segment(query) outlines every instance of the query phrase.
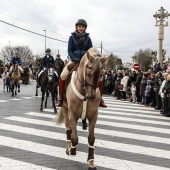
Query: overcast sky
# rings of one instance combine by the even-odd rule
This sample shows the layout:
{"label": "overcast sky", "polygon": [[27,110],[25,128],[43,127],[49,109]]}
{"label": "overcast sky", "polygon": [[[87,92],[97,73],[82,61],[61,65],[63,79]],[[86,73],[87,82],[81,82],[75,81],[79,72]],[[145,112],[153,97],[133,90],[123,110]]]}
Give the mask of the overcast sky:
{"label": "overcast sky", "polygon": [[[158,50],[158,27],[155,27],[155,19],[152,15],[159,10],[162,5],[170,14],[170,0],[92,0],[43,0],[2,0],[0,7],[0,20],[4,21],[40,34],[45,34],[43,30],[47,30],[46,32],[47,36],[67,41],[70,35],[75,29],[75,23],[77,19],[82,18],[86,20],[88,24],[87,32],[89,33],[94,46],[99,47],[101,42],[103,42],[103,48],[118,55],[123,61],[130,61],[133,54],[141,48],[144,49],[149,48],[154,50]],[[45,38],[13,27],[0,22],[0,49],[7,45],[15,46],[16,45],[27,45],[33,50],[34,54],[43,52],[45,47]],[[47,47],[52,49],[54,53],[59,49],[62,57],[66,59],[67,53],[67,43],[64,43],[53,40],[47,39]],[[167,51],[167,55],[170,56],[170,26],[165,28],[165,33],[163,47]],[[168,19],[170,24],[170,16]]]}

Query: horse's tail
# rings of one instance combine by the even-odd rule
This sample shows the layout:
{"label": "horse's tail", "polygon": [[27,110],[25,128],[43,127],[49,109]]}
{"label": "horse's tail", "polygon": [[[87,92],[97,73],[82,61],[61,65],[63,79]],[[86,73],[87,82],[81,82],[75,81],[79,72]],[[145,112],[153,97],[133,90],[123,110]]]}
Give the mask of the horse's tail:
{"label": "horse's tail", "polygon": [[63,107],[59,109],[59,111],[56,116],[53,120],[55,123],[59,125],[63,123],[64,121],[64,117],[62,111],[63,113]]}

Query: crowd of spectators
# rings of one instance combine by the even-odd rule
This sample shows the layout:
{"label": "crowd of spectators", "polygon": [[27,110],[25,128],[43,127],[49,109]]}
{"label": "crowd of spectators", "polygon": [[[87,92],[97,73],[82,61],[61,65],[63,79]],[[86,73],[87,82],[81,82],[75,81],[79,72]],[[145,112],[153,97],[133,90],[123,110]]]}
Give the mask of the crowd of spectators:
{"label": "crowd of spectators", "polygon": [[139,104],[144,105],[147,107],[152,107],[156,110],[160,110],[160,114],[164,115],[165,116],[170,117],[170,64],[168,65],[167,65],[166,69],[161,68],[159,63],[155,64],[154,68],[149,70],[146,72],[142,72],[141,70],[137,70],[131,69],[125,71],[123,70],[118,70],[116,73],[112,71],[105,72],[104,81],[104,93],[108,95],[112,95],[116,97],[117,100],[123,100],[123,101],[127,100],[131,102]]}

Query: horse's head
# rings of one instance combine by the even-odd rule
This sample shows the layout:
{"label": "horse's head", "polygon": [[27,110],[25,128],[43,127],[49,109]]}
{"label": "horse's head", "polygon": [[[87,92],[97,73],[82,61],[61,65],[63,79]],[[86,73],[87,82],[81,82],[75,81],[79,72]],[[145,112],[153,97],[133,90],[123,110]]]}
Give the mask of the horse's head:
{"label": "horse's head", "polygon": [[52,80],[52,79],[54,72],[54,65],[50,63],[47,65],[47,69],[48,81],[51,82]]}
{"label": "horse's head", "polygon": [[18,68],[18,63],[19,62],[15,61],[13,63],[13,71],[16,71]]}
{"label": "horse's head", "polygon": [[93,53],[87,52],[87,59],[88,59],[84,64],[84,87],[86,90],[86,99],[90,100],[94,100],[96,97],[96,91],[99,86],[99,81],[102,81],[104,73],[104,64],[108,57],[102,57],[100,53]]}

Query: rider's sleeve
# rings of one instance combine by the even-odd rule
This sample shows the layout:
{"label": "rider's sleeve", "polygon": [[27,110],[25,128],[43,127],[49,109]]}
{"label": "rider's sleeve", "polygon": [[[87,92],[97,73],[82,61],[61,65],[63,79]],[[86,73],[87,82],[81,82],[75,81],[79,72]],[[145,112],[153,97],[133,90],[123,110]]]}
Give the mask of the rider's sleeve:
{"label": "rider's sleeve", "polygon": [[23,60],[19,59],[19,65],[22,65],[22,61]]}
{"label": "rider's sleeve", "polygon": [[43,68],[47,66],[46,65],[45,56],[43,59],[42,66]]}
{"label": "rider's sleeve", "polygon": [[13,64],[13,57],[10,61],[10,64]]}
{"label": "rider's sleeve", "polygon": [[88,39],[88,48],[89,50],[92,46],[93,48],[92,42],[90,36]]}
{"label": "rider's sleeve", "polygon": [[74,59],[74,52],[73,54],[74,49],[74,45],[72,36],[69,37],[68,46],[68,55],[69,55],[71,60]]}

